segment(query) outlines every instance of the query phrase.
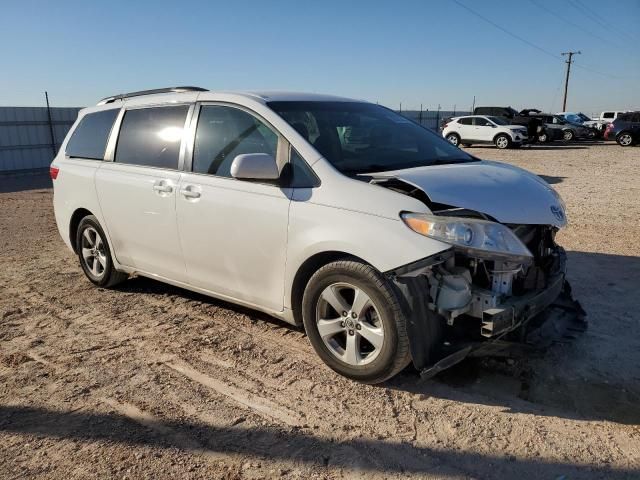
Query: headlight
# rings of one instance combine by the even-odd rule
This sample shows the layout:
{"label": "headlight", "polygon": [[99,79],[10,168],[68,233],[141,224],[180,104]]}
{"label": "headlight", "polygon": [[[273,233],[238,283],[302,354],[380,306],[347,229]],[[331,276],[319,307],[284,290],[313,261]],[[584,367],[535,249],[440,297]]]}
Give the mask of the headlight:
{"label": "headlight", "polygon": [[402,213],[401,217],[405,224],[414,231],[422,235],[454,245],[459,250],[464,251],[477,257],[492,259],[502,256],[512,261],[527,263],[531,261],[532,255],[527,248],[509,228],[501,224],[484,220],[468,219],[453,217],[443,217],[426,214],[412,213]]}

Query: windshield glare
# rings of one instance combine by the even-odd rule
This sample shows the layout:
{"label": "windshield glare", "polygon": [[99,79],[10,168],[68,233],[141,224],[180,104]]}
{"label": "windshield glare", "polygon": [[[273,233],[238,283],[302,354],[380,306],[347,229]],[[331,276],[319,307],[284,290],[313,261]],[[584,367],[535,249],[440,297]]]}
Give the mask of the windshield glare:
{"label": "windshield glare", "polygon": [[351,175],[411,168],[439,164],[475,161],[472,157],[451,144],[439,135],[382,106],[361,102],[282,101],[268,103],[269,107],[277,113],[305,138],[336,168],[343,173]]}

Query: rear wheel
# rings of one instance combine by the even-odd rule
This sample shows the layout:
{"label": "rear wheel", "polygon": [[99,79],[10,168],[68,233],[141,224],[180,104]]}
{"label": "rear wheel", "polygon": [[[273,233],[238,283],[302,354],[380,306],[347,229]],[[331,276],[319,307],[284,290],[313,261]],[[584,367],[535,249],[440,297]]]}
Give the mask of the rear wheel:
{"label": "rear wheel", "polygon": [[76,241],[76,249],[82,269],[89,280],[97,286],[106,287],[111,287],[125,280],[129,275],[115,270],[109,246],[106,240],[106,236],[95,216],[90,215],[83,218],[80,222],[77,230]]}
{"label": "rear wheel", "polygon": [[549,141],[549,137],[546,132],[542,132],[539,136],[538,134],[538,141],[541,143],[546,143]]}
{"label": "rear wheel", "polygon": [[508,135],[504,134],[500,134],[495,138],[494,142],[497,148],[500,149],[504,149],[508,148],[511,144],[511,140]]}
{"label": "rear wheel", "polygon": [[633,138],[630,132],[621,132],[616,138],[616,142],[621,146],[631,146],[633,143]]}
{"label": "rear wheel", "polygon": [[571,130],[565,130],[563,133],[563,139],[566,141],[570,141],[574,139],[575,135],[573,131]]}
{"label": "rear wheel", "polygon": [[458,134],[454,133],[451,133],[447,135],[446,138],[450,143],[456,146],[459,146],[460,142],[460,138]]}
{"label": "rear wheel", "polygon": [[303,320],[306,332],[315,351],[328,366],[341,375],[361,382],[374,384],[385,381],[407,366],[410,361],[409,344],[406,332],[406,322],[395,293],[386,278],[371,266],[357,261],[344,260],[330,263],[318,270],[309,280],[303,296]]}

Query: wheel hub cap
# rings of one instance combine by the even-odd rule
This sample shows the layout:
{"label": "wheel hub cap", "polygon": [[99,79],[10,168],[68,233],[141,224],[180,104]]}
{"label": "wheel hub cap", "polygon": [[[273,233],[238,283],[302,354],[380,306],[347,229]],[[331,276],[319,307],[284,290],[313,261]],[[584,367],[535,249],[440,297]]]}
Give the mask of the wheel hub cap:
{"label": "wheel hub cap", "polygon": [[104,248],[104,243],[97,231],[92,227],[88,227],[82,232],[81,243],[81,250],[84,264],[94,277],[99,278],[104,275],[106,267],[106,254]]}
{"label": "wheel hub cap", "polygon": [[348,283],[335,283],[325,288],[321,294],[316,307],[316,323],[321,339],[331,354],[340,360],[352,366],[358,366],[367,364],[373,361],[379,354],[384,341],[384,330],[378,310],[368,295],[360,288]]}

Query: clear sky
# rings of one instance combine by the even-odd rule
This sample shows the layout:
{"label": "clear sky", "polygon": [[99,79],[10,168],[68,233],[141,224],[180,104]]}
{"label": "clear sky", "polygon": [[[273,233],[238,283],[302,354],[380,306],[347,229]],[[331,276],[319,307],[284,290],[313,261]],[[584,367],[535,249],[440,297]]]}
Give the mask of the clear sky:
{"label": "clear sky", "polygon": [[568,109],[590,113],[604,109],[640,108],[640,0],[542,0],[332,1],[239,0],[231,1],[56,1],[2,0],[0,7],[0,105],[42,106],[44,90],[48,90],[53,106],[81,106],[94,104],[102,97],[120,92],[176,85],[199,85],[210,89],[291,90],[336,94],[376,101],[396,109],[401,101],[404,109],[424,108],[467,109],[476,95],[476,105],[508,105],[558,111],[561,107],[565,66],[559,52],[580,49],[571,76]]}

